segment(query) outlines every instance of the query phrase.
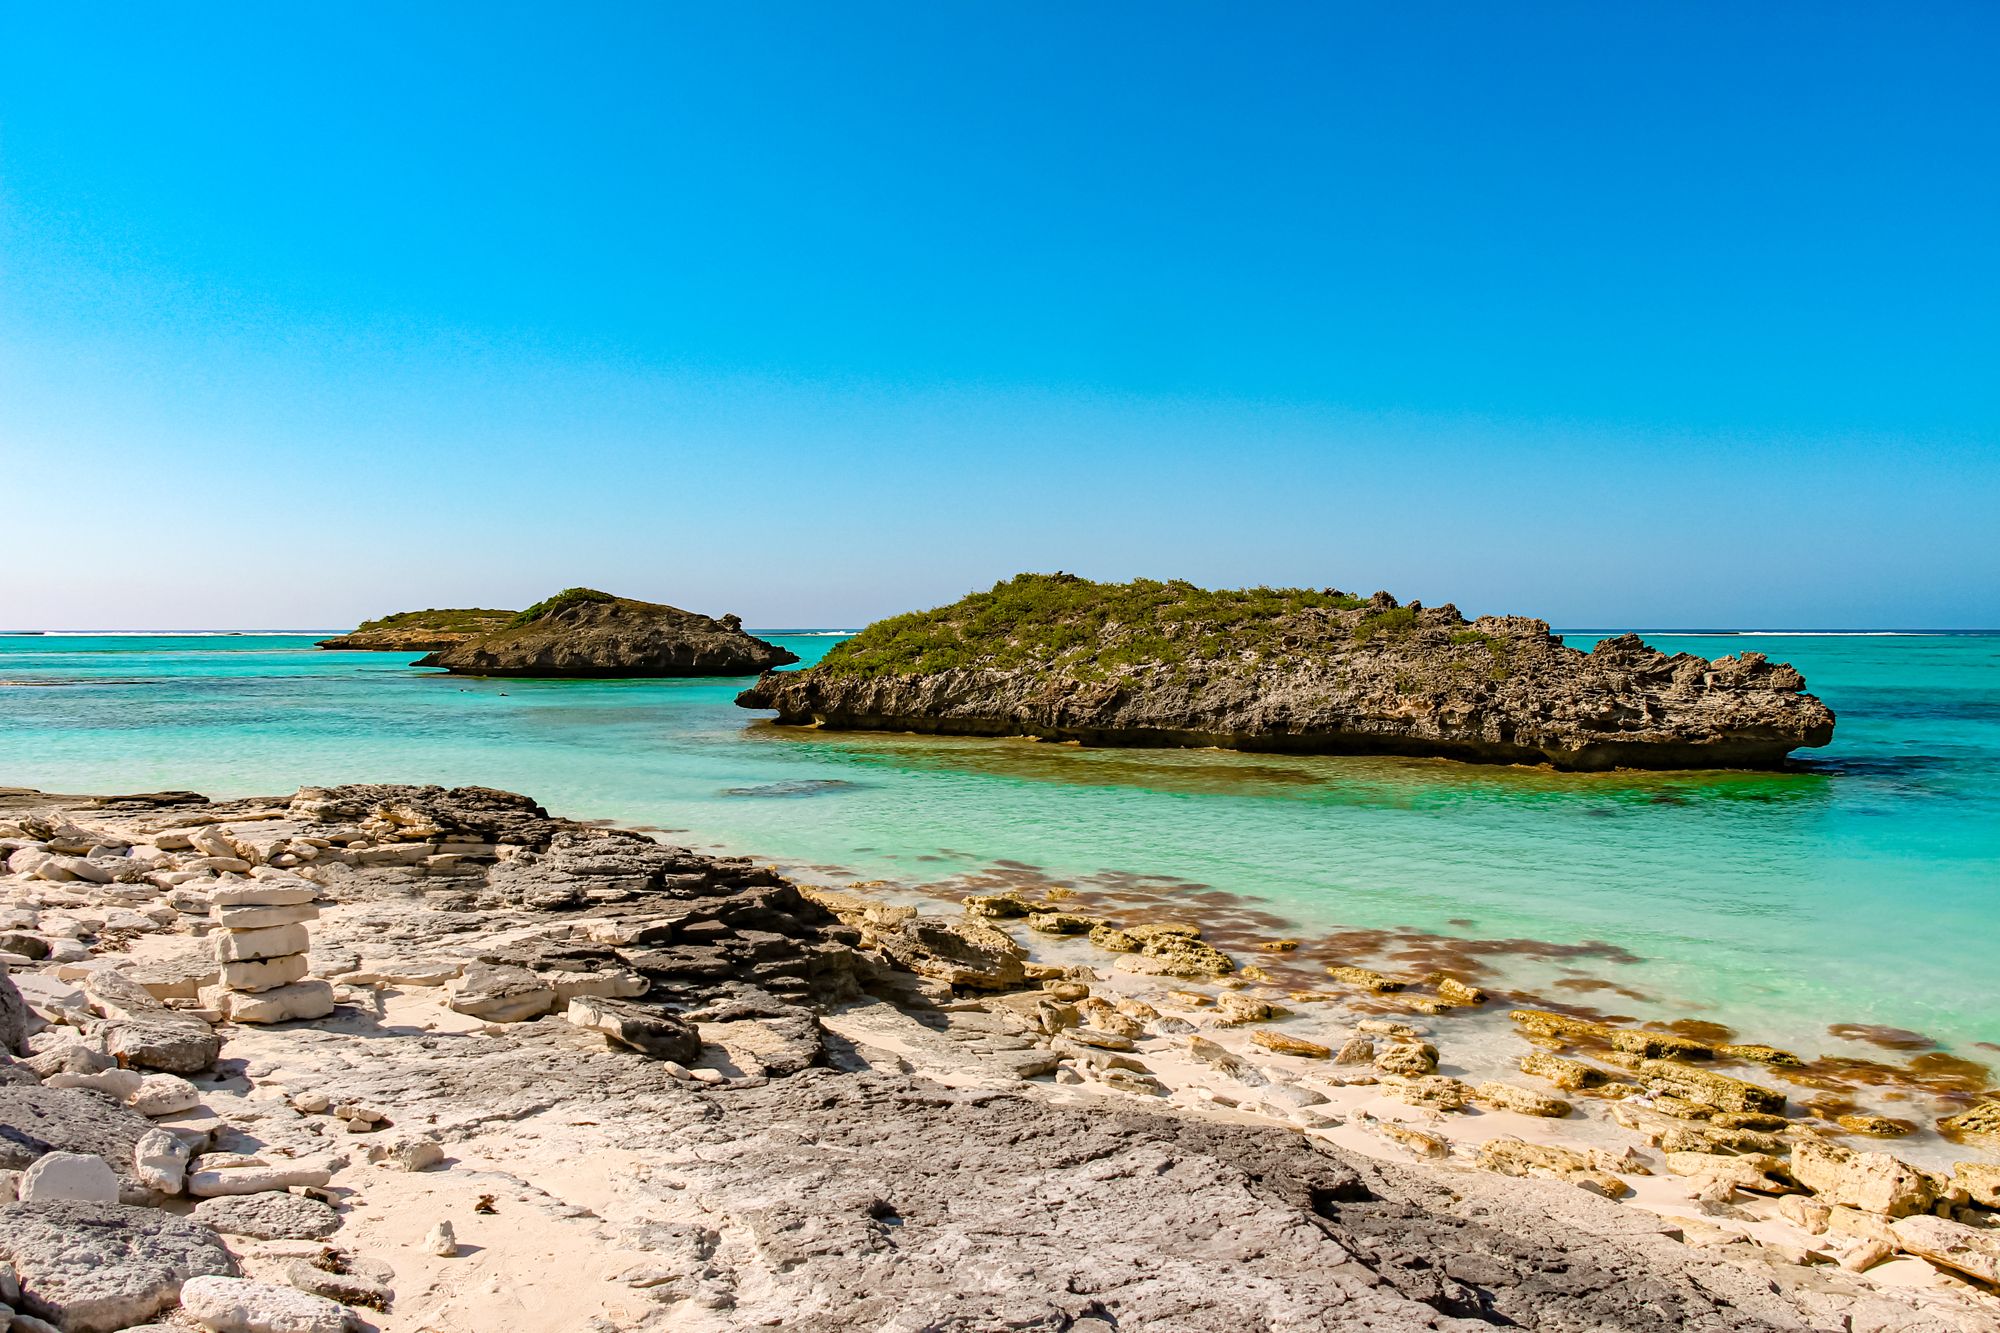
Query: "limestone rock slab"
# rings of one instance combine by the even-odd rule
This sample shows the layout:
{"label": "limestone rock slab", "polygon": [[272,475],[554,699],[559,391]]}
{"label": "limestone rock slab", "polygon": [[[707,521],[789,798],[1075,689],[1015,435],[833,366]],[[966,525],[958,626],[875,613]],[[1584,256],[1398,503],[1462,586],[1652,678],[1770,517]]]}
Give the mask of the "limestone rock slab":
{"label": "limestone rock slab", "polygon": [[237,1278],[214,1276],[191,1279],[182,1287],[181,1302],[184,1312],[213,1333],[344,1333],[347,1311],[336,1302],[286,1286]]}
{"label": "limestone rock slab", "polygon": [[224,1013],[234,1022],[263,1024],[316,1019],[331,1014],[335,1006],[333,986],[325,980],[311,979],[292,983],[252,994],[231,993],[226,997]]}
{"label": "limestone rock slab", "polygon": [[248,1194],[206,1198],[193,1209],[192,1219],[221,1233],[263,1240],[290,1239],[318,1239],[335,1233],[343,1222],[338,1212],[324,1202],[283,1191],[267,1191]]}
{"label": "limestone rock slab", "polygon": [[310,961],[304,953],[273,958],[224,962],[220,966],[220,980],[222,985],[232,990],[243,992],[267,991],[305,979],[311,971]]}
{"label": "limestone rock slab", "polygon": [[309,933],[303,924],[293,924],[248,930],[233,930],[221,933],[217,938],[217,955],[219,962],[229,962],[271,958],[306,953],[309,946]]}
{"label": "limestone rock slab", "polygon": [[116,1203],[119,1191],[118,1178],[106,1160],[93,1154],[54,1152],[41,1156],[23,1172],[18,1189],[20,1202],[27,1203],[83,1202]]}
{"label": "limestone rock slab", "polygon": [[111,1333],[143,1322],[174,1305],[186,1281],[200,1275],[234,1275],[236,1264],[213,1231],[158,1210],[107,1203],[55,1203],[0,1206],[0,1259],[14,1268],[21,1287],[20,1310],[70,1333]]}

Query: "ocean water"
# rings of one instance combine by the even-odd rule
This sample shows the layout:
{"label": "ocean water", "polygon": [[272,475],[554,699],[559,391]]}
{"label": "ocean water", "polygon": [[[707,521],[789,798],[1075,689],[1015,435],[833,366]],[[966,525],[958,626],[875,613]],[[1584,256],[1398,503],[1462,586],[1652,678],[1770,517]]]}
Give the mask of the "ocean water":
{"label": "ocean water", "polygon": [[[1300,957],[1408,961],[1438,955],[1488,969],[1488,979],[1638,1018],[1707,1020],[1811,1054],[1881,1056],[1880,1049],[1828,1031],[1833,1024],[1910,1029],[1965,1057],[2000,1062],[2000,714],[2000,635],[1822,636],[1648,634],[1658,647],[1715,655],[1749,649],[1794,662],[1840,716],[1835,743],[1781,774],[1574,775],[1395,758],[1295,758],[1194,751],[1090,750],[1017,741],[816,734],[774,727],[731,703],[743,681],[476,681],[413,668],[405,655],[317,652],[307,636],[0,637],[0,784],[84,793],[189,787],[220,795],[272,794],[346,780],[478,783],[529,792],[557,813],[665,829],[696,845],[752,852],[824,882],[884,879],[911,891],[1054,882],[1216,914],[1249,907],[1254,928],[1306,938]],[[836,637],[775,634],[810,664]]]}

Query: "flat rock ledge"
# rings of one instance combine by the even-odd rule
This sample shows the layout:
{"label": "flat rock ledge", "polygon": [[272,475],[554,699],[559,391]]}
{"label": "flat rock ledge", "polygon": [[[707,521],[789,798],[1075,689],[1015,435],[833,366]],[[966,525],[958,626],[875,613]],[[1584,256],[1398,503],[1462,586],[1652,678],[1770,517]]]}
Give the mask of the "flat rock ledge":
{"label": "flat rock ledge", "polygon": [[45,1203],[0,1206],[0,1260],[11,1266],[20,1290],[19,1310],[69,1333],[109,1333],[143,1323],[178,1304],[182,1283],[202,1275],[235,1275],[236,1262],[212,1230],[156,1209],[107,1203]]}

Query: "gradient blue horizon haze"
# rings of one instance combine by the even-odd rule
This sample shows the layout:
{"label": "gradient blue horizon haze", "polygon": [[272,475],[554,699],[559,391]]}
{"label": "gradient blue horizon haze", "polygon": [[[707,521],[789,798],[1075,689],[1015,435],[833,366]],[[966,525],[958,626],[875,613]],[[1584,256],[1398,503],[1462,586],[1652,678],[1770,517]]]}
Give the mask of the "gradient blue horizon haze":
{"label": "gradient blue horizon haze", "polygon": [[1584,624],[1933,628],[2000,626],[2000,264],[1993,6],[1393,6],[396,6],[0,7],[0,628],[320,627],[411,605],[516,605],[581,582],[774,625],[843,625],[949,599],[1022,569],[1345,587]]}

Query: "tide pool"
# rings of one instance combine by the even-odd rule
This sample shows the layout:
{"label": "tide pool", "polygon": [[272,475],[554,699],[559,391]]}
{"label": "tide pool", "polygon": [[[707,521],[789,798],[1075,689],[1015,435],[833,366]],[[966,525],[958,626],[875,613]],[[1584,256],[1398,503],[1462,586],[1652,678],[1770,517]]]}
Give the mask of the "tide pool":
{"label": "tide pool", "polygon": [[[1199,905],[1216,892],[1279,916],[1300,937],[1349,928],[1410,930],[1463,939],[1605,945],[1569,958],[1562,949],[1489,946],[1502,978],[1643,1018],[1704,1018],[1805,1052],[1880,1053],[1827,1034],[1834,1022],[1909,1028],[1973,1058],[2000,1060],[2000,998],[1991,986],[2000,931],[2000,636],[1867,636],[1646,635],[1666,651],[1761,651],[1796,664],[1839,715],[1835,744],[1784,774],[1569,775],[1408,759],[1275,757],[1202,751],[1092,750],[1010,741],[821,734],[776,728],[732,704],[744,681],[477,681],[410,667],[414,655],[320,652],[307,636],[0,637],[0,784],[87,793],[189,787],[215,795],[276,794],[341,781],[475,783],[529,792],[556,813],[664,829],[695,845],[753,853],[822,880],[887,879],[912,889],[993,873],[1098,887],[1134,884]],[[838,638],[774,634],[810,664]]]}

